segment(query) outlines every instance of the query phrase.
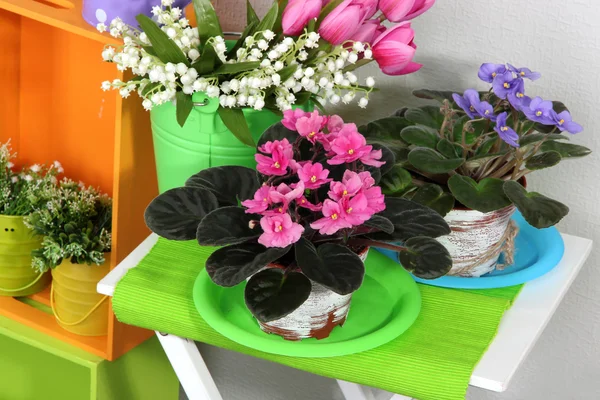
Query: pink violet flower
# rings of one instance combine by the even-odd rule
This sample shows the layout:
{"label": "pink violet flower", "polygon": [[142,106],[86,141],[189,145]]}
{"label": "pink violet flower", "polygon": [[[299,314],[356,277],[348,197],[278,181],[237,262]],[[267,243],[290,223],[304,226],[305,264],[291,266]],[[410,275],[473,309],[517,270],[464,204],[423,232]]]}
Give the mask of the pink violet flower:
{"label": "pink violet flower", "polygon": [[350,163],[356,161],[370,153],[372,149],[372,146],[366,146],[366,138],[358,132],[355,124],[347,124],[337,133],[337,137],[331,143],[331,151],[336,154],[326,162],[331,165],[339,165],[345,163]]}
{"label": "pink violet flower", "polygon": [[327,195],[333,200],[338,201],[345,197],[351,197],[357,194],[361,190],[363,189],[363,183],[360,178],[359,175],[352,171],[346,169],[342,182],[330,182],[330,190]]}
{"label": "pink violet flower", "polygon": [[363,164],[373,166],[378,168],[385,164],[387,162],[382,161],[378,161],[381,159],[382,155],[382,150],[374,150],[367,153],[360,158],[360,160]]}
{"label": "pink violet flower", "polygon": [[385,197],[382,193],[381,188],[382,187],[376,186],[367,189],[363,192],[365,197],[367,201],[367,207],[375,214],[385,210],[386,206],[384,201]]}
{"label": "pink violet flower", "polygon": [[269,175],[282,176],[286,174],[288,166],[294,166],[295,162],[293,158],[293,147],[286,138],[280,141],[276,140],[267,142],[263,146],[259,147],[259,151],[267,154],[271,154],[271,158],[262,154],[256,154],[255,159],[257,162],[257,170],[264,175]]}
{"label": "pink violet flower", "polygon": [[298,169],[297,173],[299,178],[304,184],[305,189],[316,189],[323,185],[332,181],[332,179],[328,177],[330,171],[324,168],[322,164],[318,163],[306,162],[302,167]]}
{"label": "pink violet flower", "polygon": [[345,197],[340,200],[339,203],[343,213],[343,218],[353,226],[360,226],[366,221],[370,219],[375,212],[368,205],[368,201],[365,195],[360,193],[352,198]]}
{"label": "pink violet flower", "polygon": [[304,227],[297,223],[293,222],[289,214],[285,213],[285,214],[270,216],[265,216],[259,221],[264,233],[259,237],[258,242],[266,247],[273,247],[284,248],[298,241],[304,231]]}
{"label": "pink violet flower", "polygon": [[301,109],[296,109],[294,110],[287,110],[283,112],[284,117],[282,123],[285,127],[293,131],[296,131],[296,123],[299,118],[305,117],[310,115],[310,113],[306,112]]}
{"label": "pink violet flower", "polygon": [[244,200],[241,204],[247,208],[246,213],[256,213],[260,214],[267,210],[272,203],[269,197],[269,194],[271,190],[271,187],[264,185],[256,191],[253,199]]}
{"label": "pink violet flower", "polygon": [[322,212],[324,217],[310,224],[311,228],[318,229],[320,234],[325,235],[331,235],[337,232],[341,229],[353,227],[346,219],[345,221],[343,211],[339,204],[329,199],[324,201]]}
{"label": "pink violet flower", "polygon": [[301,136],[305,138],[314,144],[317,140],[323,136],[323,134],[321,131],[327,123],[327,119],[324,117],[319,115],[318,111],[314,111],[314,112],[306,116],[300,117],[296,122],[295,129],[299,134]]}
{"label": "pink violet flower", "polygon": [[297,205],[300,207],[308,209],[312,211],[321,211],[323,207],[322,203],[316,204],[314,204],[310,202],[304,196],[299,199],[296,200]]}
{"label": "pink violet flower", "polygon": [[290,203],[295,200],[303,196],[305,188],[304,184],[305,183],[301,181],[296,184],[289,186],[285,183],[281,183],[277,188],[271,188],[268,196],[272,203],[276,204],[283,203],[283,208],[286,212]]}
{"label": "pink violet flower", "polygon": [[[358,173],[359,179],[361,180],[363,187],[363,189],[367,189],[375,185],[375,180],[372,176],[370,172],[366,171],[365,171]],[[343,182],[346,178],[346,174],[348,173],[352,173],[352,171],[348,170],[344,173]]]}

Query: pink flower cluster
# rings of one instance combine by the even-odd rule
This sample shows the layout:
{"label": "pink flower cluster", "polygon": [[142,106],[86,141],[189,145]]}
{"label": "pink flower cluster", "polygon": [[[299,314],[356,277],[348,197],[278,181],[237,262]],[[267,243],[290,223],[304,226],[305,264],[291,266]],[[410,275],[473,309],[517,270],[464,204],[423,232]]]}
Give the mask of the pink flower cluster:
{"label": "pink flower cluster", "polygon": [[[285,247],[298,241],[308,226],[323,235],[333,235],[344,229],[351,230],[361,226],[375,214],[385,210],[384,196],[369,172],[364,170],[364,165],[383,166],[381,150],[374,150],[357,130],[355,124],[347,124],[338,116],[322,116],[316,111],[312,113],[296,110],[284,112],[283,126],[299,134],[293,145],[286,139],[270,141],[261,146],[255,157],[258,164],[257,169],[265,178],[265,183],[256,192],[253,198],[241,202],[248,213],[261,215],[260,224],[264,232],[257,241],[267,247]],[[331,171],[321,163],[316,161],[322,154],[327,163],[335,167],[347,164],[341,181],[335,181],[330,177]],[[300,147],[305,140],[312,143],[311,160],[302,160]]]}
{"label": "pink flower cluster", "polygon": [[[412,62],[416,47],[413,42],[414,34],[409,21],[422,14],[433,6],[436,0],[345,0],[324,18],[317,32],[330,43],[337,45],[350,41],[360,42],[370,45],[375,59],[384,73],[391,75],[399,75],[408,74],[416,71],[423,65]],[[330,0],[289,0],[288,4],[283,13],[282,25],[284,34],[290,36],[297,36],[301,34],[309,22],[319,17],[323,9]],[[382,25],[382,18],[400,24],[387,28]],[[385,18],[375,17],[378,9]]]}

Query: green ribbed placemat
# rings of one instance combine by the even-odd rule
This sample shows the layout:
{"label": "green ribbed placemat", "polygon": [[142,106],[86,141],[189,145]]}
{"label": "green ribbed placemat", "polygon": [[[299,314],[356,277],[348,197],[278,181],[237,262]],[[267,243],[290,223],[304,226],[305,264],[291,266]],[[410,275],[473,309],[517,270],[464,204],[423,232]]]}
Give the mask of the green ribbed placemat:
{"label": "green ribbed placemat", "polygon": [[[192,300],[192,289],[196,278],[212,249],[199,247],[195,242],[175,242],[159,239],[158,243],[136,268],[131,269],[116,287],[113,300],[114,313],[121,322],[187,338],[272,361],[327,377],[354,382],[423,400],[453,400],[464,399],[470,378],[474,368],[494,337],[503,314],[510,306],[522,286],[489,290],[466,291],[419,285],[422,296],[422,311],[416,322],[406,333],[389,343],[373,350],[346,356],[327,358],[297,358],[263,353],[238,344],[218,334],[199,315]],[[390,260],[390,267],[399,267]]]}

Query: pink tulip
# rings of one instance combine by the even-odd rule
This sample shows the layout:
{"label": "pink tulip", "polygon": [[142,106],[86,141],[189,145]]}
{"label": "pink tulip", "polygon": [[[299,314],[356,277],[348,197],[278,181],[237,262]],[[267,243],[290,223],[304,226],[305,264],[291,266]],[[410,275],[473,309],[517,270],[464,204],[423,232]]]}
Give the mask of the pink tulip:
{"label": "pink tulip", "polygon": [[331,44],[338,45],[348,40],[354,35],[365,20],[373,16],[377,8],[378,0],[345,0],[328,15],[323,21],[319,29],[319,34]]}
{"label": "pink tulip", "polygon": [[408,14],[403,19],[403,21],[411,20],[429,10],[434,4],[436,0],[415,0],[414,4]]}
{"label": "pink tulip", "polygon": [[386,28],[382,26],[379,19],[372,19],[364,22],[360,27],[357,32],[352,35],[351,40],[353,41],[372,44],[377,37],[384,32]]}
{"label": "pink tulip", "polygon": [[417,71],[423,66],[412,61],[416,50],[416,46],[413,42],[414,36],[414,30],[410,27],[410,23],[406,22],[398,25],[388,30],[377,38],[372,46],[373,56],[378,63],[382,71],[388,75],[400,75],[409,74]]}
{"label": "pink tulip", "polygon": [[297,36],[301,34],[309,22],[309,21],[318,17],[321,11],[323,4],[323,0],[290,0],[283,13],[282,20],[283,33],[288,36]]}
{"label": "pink tulip", "polygon": [[394,22],[400,22],[410,20],[420,15],[432,7],[436,0],[379,0],[379,7],[388,20]]}

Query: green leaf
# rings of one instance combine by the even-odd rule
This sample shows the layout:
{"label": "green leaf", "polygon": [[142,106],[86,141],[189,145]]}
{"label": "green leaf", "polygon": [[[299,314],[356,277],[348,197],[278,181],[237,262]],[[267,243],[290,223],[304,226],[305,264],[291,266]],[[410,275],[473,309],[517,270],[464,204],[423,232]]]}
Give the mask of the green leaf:
{"label": "green leaf", "polygon": [[176,114],[177,120],[180,126],[183,127],[187,119],[193,108],[192,96],[184,93],[179,90],[176,94]]}
{"label": "green leaf", "polygon": [[290,78],[291,78],[296,71],[298,67],[297,63],[294,65],[290,65],[285,67],[281,69],[278,73],[281,79],[281,82],[284,83]]}
{"label": "green leaf", "polygon": [[192,187],[183,187],[169,190],[159,195],[150,203],[145,211],[144,217],[147,226],[154,232],[160,236],[172,240],[193,240],[196,236],[197,228],[203,218],[208,214],[218,208],[218,202],[216,197],[208,190],[204,188]]}
{"label": "green leaf", "polygon": [[282,318],[291,313],[301,306],[307,300],[311,293],[312,287],[310,280],[302,274],[297,272],[293,272],[285,274],[283,270],[278,268],[271,268],[262,271],[254,275],[248,282],[245,289],[245,301],[246,305],[252,314],[260,321],[264,323],[276,320]]}
{"label": "green leaf", "polygon": [[423,89],[418,90],[414,90],[413,93],[414,96],[419,98],[426,99],[436,100],[442,104],[444,100],[448,100],[452,105],[454,102],[452,95],[455,92],[449,91],[442,91]]}
{"label": "green leaf", "polygon": [[365,168],[370,171],[376,169],[380,171],[381,175],[383,175],[390,171],[395,165],[395,158],[394,154],[390,149],[383,145],[379,143],[372,143],[373,150],[382,150],[382,156],[379,161],[386,163],[380,167],[376,167],[365,165]]}
{"label": "green leaf", "polygon": [[475,156],[469,159],[465,162],[464,166],[471,169],[478,168],[493,160],[506,155],[509,151],[504,151],[492,154],[480,155]]}
{"label": "green leaf", "polygon": [[323,7],[319,16],[316,23],[315,30],[318,30],[321,24],[326,17],[337,7],[345,0],[331,0],[328,4]]}
{"label": "green leaf", "polygon": [[270,263],[275,261],[287,254],[291,248],[291,246],[284,248],[267,248],[261,244],[253,243],[244,243],[220,248],[210,255],[206,262],[206,270],[211,278],[217,285],[225,287],[232,287],[237,285],[256,273]]}
{"label": "green leaf", "polygon": [[382,232],[367,235],[375,240],[392,241],[405,241],[410,238],[419,236],[436,237],[449,234],[450,230],[449,226],[439,214],[430,208],[409,200],[400,198],[386,197],[385,200],[386,209],[377,215],[379,215],[390,220],[394,226],[394,230],[393,234],[389,234]]}
{"label": "green leaf", "polygon": [[439,106],[424,106],[419,108],[409,108],[406,112],[404,116],[407,120],[417,124],[425,125],[436,130],[439,130],[443,124],[444,116],[441,114]]}
{"label": "green leaf", "polygon": [[[258,222],[261,217],[258,215],[245,213],[245,208],[234,206],[229,206],[216,209],[205,216],[197,227],[196,236],[198,243],[202,246],[221,246],[239,244],[258,237],[263,233]],[[250,223],[256,220],[256,224]]]}
{"label": "green leaf", "polygon": [[242,110],[237,108],[229,108],[219,107],[218,113],[226,127],[228,128],[239,141],[248,146],[253,147],[256,145],[250,131]]}
{"label": "green leaf", "polygon": [[234,75],[243,72],[256,69],[260,66],[260,62],[240,62],[242,63],[230,64],[224,64],[220,66],[211,73],[214,75],[221,75],[230,74]]}
{"label": "green leaf", "polygon": [[553,141],[547,141],[542,144],[540,150],[544,152],[555,151],[559,153],[562,158],[573,158],[586,156],[591,154],[591,150],[586,147],[578,145]]}
{"label": "green leaf", "polygon": [[183,63],[189,66],[189,61],[186,56],[173,40],[170,39],[152,19],[140,13],[136,18],[141,28],[146,34],[152,45],[153,49],[161,61],[165,63],[171,62],[175,64],[179,63]]}
{"label": "green leaf", "polygon": [[537,143],[543,140],[547,140],[551,141],[556,140],[570,140],[567,136],[560,134],[549,134],[537,133],[533,133],[522,137],[519,141],[519,143],[522,148],[529,145]]}
{"label": "green leaf", "polygon": [[246,1],[247,13],[247,25],[260,22],[260,20],[255,11],[252,5],[249,0]]}
{"label": "green leaf", "polygon": [[151,92],[155,89],[163,85],[159,82],[151,82],[146,85],[142,91],[142,97],[145,97]]}
{"label": "green leaf", "polygon": [[493,138],[489,138],[485,140],[482,144],[479,145],[475,152],[475,156],[480,156],[487,155],[493,146],[497,141],[498,139],[494,137]]}
{"label": "green leaf", "polygon": [[453,141],[457,143],[462,143],[462,134],[464,126],[468,123],[467,129],[465,133],[465,143],[469,145],[473,144],[478,137],[490,129],[488,120],[483,121],[479,121],[471,123],[471,119],[467,116],[463,116],[456,121],[453,127]]}
{"label": "green leaf", "polygon": [[220,207],[229,206],[237,206],[241,201],[253,198],[254,194],[260,188],[261,183],[258,179],[256,171],[247,167],[237,166],[224,166],[220,167],[214,167],[203,170],[189,178],[184,185],[191,187],[198,187],[208,189],[215,195]]}
{"label": "green leaf", "polygon": [[454,198],[452,194],[443,190],[439,185],[433,184],[425,184],[417,189],[412,196],[410,200],[426,206],[434,210],[442,216],[444,216],[453,209],[455,202]]}
{"label": "green leaf", "polygon": [[302,271],[309,279],[322,285],[340,295],[346,295],[354,292],[360,287],[363,281],[365,270],[364,265],[360,257],[347,247],[339,244],[327,243],[323,244],[316,248],[314,244],[305,238],[301,238],[295,245],[295,255],[298,265]]}
{"label": "green leaf", "polygon": [[408,156],[408,160],[413,166],[419,170],[427,173],[440,174],[448,173],[455,170],[463,164],[466,161],[462,158],[447,159],[435,150],[428,148],[420,148],[422,147],[411,150]]}
{"label": "green leaf", "polygon": [[504,191],[508,197],[515,205],[529,224],[539,229],[549,227],[558,223],[562,218],[568,214],[569,208],[565,205],[555,200],[551,199],[536,192],[527,192],[522,185],[515,181],[506,181],[504,184]]}
{"label": "green leaf", "polygon": [[276,21],[274,25],[273,30],[275,32],[282,32],[282,23],[283,13],[288,4],[289,0],[278,0],[279,7],[278,8],[278,13]]}
{"label": "green leaf", "polygon": [[412,177],[410,172],[398,165],[395,165],[387,174],[383,175],[379,185],[382,187],[382,192],[387,195],[393,195],[391,194],[401,193],[405,191],[412,185]]}
{"label": "green leaf", "polygon": [[496,178],[485,178],[478,183],[470,177],[459,175],[453,175],[448,182],[448,186],[456,199],[465,206],[471,209],[485,213],[495,211],[511,205],[511,201],[506,196],[503,189],[504,181]]}
{"label": "green leaf", "polygon": [[362,225],[371,228],[390,234],[394,233],[394,226],[389,219],[379,215],[374,215]]}
{"label": "green leaf", "polygon": [[558,164],[562,159],[561,155],[556,151],[548,151],[536,155],[527,160],[526,164],[526,168],[530,170],[538,170],[551,167]]}
{"label": "green leaf", "polygon": [[386,118],[380,119],[359,127],[358,130],[370,143],[374,141],[382,143],[392,148],[400,148],[408,146],[408,143],[401,138],[401,131],[408,126],[414,125],[403,117],[388,117]]}
{"label": "green leaf", "polygon": [[421,125],[412,125],[403,129],[400,134],[402,139],[407,142],[414,145],[434,149],[436,148],[439,139],[436,130],[427,126]]}
{"label": "green leaf", "polygon": [[212,5],[211,0],[193,0],[193,5],[196,17],[200,41],[204,45],[210,37],[223,36],[223,34],[218,17]]}
{"label": "green leaf", "polygon": [[427,237],[415,237],[408,240],[403,244],[407,249],[399,252],[399,260],[403,267],[418,277],[424,279],[435,279],[445,275],[449,272],[452,267],[452,259],[448,251],[444,246],[434,239]]}
{"label": "green leaf", "polygon": [[245,39],[253,32],[255,27],[258,25],[259,21],[257,21],[247,25],[239,39],[237,40],[235,44],[226,54],[230,57],[237,57],[237,52],[245,43]]}
{"label": "green leaf", "polygon": [[459,157],[462,153],[461,148],[448,140],[444,138],[437,143],[436,148],[439,153],[440,153],[445,157],[450,159]]}
{"label": "green leaf", "polygon": [[279,10],[279,6],[277,1],[275,1],[272,6],[263,19],[257,26],[255,32],[262,32],[268,30],[273,30],[278,16]]}
{"label": "green leaf", "polygon": [[206,45],[203,50],[202,54],[199,60],[192,64],[192,68],[196,69],[196,70],[200,76],[204,76],[213,72],[218,59],[218,57],[214,48],[212,45]]}

